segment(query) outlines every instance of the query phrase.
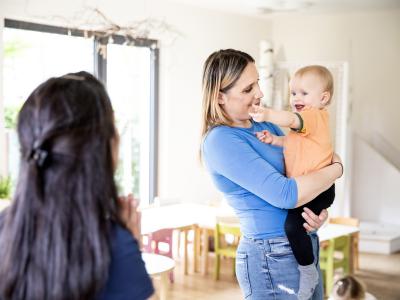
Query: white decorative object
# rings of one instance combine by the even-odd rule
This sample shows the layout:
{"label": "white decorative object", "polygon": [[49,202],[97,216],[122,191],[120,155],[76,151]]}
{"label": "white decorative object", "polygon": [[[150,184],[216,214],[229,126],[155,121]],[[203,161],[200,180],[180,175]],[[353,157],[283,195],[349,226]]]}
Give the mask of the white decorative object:
{"label": "white decorative object", "polygon": [[271,106],[275,109],[280,110],[288,110],[290,109],[289,102],[289,89],[290,71],[285,69],[277,68],[275,71],[273,79],[273,102]]}
{"label": "white decorative object", "polygon": [[67,29],[67,35],[79,34],[76,32],[83,31],[84,38],[95,38],[101,43],[95,50],[105,59],[107,56],[107,49],[106,44],[113,44],[116,38],[122,36],[124,40],[124,45],[140,45],[146,39],[158,39],[153,41],[152,49],[157,48],[157,41],[166,34],[170,35],[171,41],[174,41],[177,37],[182,35],[179,31],[163,20],[149,17],[141,20],[132,21],[128,24],[120,24],[113,21],[97,8],[86,7],[80,11],[78,11],[71,17],[66,17],[58,15],[49,17],[44,16],[40,16],[41,19],[45,19],[58,20],[62,21]]}
{"label": "white decorative object", "polygon": [[263,100],[263,104],[271,107],[273,104],[273,74],[274,70],[273,53],[273,47],[271,42],[263,39],[260,43],[260,49],[259,72],[260,80],[259,82],[261,91],[264,95]]}

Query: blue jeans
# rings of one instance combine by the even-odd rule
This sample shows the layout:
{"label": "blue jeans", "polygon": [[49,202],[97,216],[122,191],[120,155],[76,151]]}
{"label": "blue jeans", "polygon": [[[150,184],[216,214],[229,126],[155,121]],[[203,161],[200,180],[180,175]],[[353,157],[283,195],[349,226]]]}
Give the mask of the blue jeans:
{"label": "blue jeans", "polygon": [[[261,299],[284,300],[297,299],[297,295],[299,284],[299,277],[298,264],[292,252],[292,250],[286,237],[281,237],[265,240],[242,237],[237,250],[236,265],[236,275],[245,299],[257,300]],[[310,234],[313,246],[315,261],[319,270],[318,258],[319,260],[319,241],[316,233]],[[323,300],[323,289],[321,271],[320,276],[319,283],[311,300]]]}

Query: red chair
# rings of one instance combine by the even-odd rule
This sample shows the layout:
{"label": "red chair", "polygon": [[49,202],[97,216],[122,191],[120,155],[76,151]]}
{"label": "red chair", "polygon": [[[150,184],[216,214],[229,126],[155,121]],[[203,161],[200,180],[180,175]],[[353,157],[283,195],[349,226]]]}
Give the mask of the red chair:
{"label": "red chair", "polygon": [[[142,251],[148,253],[153,253],[166,256],[172,258],[173,258],[172,248],[173,249],[172,243],[173,241],[173,229],[167,228],[169,229],[163,229],[147,234],[143,235],[143,246]],[[173,283],[174,279],[173,276],[173,272],[169,273],[170,282]]]}

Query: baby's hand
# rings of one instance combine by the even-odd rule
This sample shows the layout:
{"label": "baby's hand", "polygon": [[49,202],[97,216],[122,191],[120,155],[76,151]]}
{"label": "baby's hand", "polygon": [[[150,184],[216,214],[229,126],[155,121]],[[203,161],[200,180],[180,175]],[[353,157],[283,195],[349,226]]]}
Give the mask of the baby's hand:
{"label": "baby's hand", "polygon": [[256,137],[262,142],[267,144],[271,144],[273,141],[273,136],[268,130],[264,130],[260,132],[256,132]]}
{"label": "baby's hand", "polygon": [[263,107],[260,105],[254,105],[253,103],[251,110],[250,108],[249,114],[252,118],[253,120],[257,122],[261,122],[268,121],[268,109]]}

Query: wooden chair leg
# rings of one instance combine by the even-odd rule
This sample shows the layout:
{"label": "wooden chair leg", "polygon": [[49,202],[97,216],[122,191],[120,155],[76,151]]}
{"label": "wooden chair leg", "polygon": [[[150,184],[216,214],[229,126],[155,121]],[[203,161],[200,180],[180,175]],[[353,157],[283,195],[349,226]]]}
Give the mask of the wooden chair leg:
{"label": "wooden chair leg", "polygon": [[202,254],[202,275],[207,275],[208,271],[208,258],[209,252],[208,254],[209,242],[209,231],[207,228],[203,228],[202,230],[201,228],[202,242],[202,250],[201,248]]}
{"label": "wooden chair leg", "polygon": [[181,239],[181,231],[179,230],[177,230],[177,256],[180,257],[180,253]]}
{"label": "wooden chair leg", "polygon": [[358,232],[354,238],[354,242],[353,245],[354,251],[353,256],[354,262],[353,264],[355,272],[357,270],[359,270],[359,234]]}
{"label": "wooden chair leg", "polygon": [[188,273],[188,232],[186,229],[184,232],[184,274],[187,275]]}
{"label": "wooden chair leg", "polygon": [[216,281],[219,280],[220,268],[220,255],[216,254],[215,257],[215,265],[214,274],[214,278]]}
{"label": "wooden chair leg", "polygon": [[343,256],[344,265],[343,270],[344,268],[344,275],[348,275],[353,268],[350,264],[353,264],[353,260],[352,255],[354,251],[353,251],[354,249],[352,244],[352,240],[351,236],[348,236],[347,242],[343,252],[344,258]]}
{"label": "wooden chair leg", "polygon": [[194,258],[194,272],[199,272],[199,263],[200,245],[200,229],[198,226],[194,226],[193,230],[194,232],[194,241],[193,246],[194,254],[193,252]]}
{"label": "wooden chair leg", "polygon": [[355,249],[354,258],[354,270],[359,270],[359,255],[358,248]]}

